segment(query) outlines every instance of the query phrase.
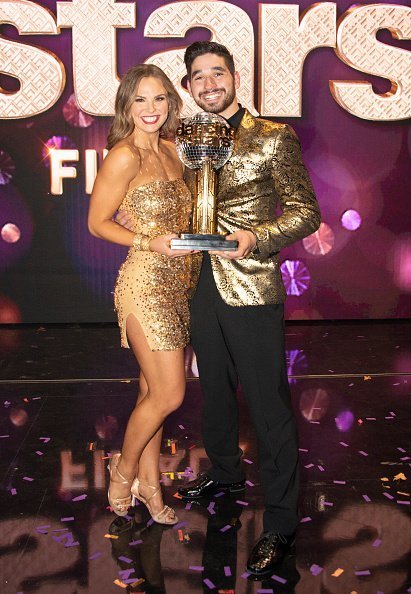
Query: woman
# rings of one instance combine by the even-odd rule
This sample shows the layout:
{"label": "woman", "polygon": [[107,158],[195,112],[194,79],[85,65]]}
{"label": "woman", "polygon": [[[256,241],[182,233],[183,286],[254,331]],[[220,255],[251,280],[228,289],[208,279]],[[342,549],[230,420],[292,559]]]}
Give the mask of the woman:
{"label": "woman", "polygon": [[[120,269],[115,288],[114,298],[121,334],[122,346],[133,349],[140,368],[139,394],[136,405],[128,421],[121,454],[115,454],[109,463],[110,483],[108,495],[110,505],[117,515],[124,516],[136,497],[144,503],[155,521],[164,524],[174,524],[178,521],[174,509],[164,505],[159,482],[159,458],[163,422],[167,416],[181,405],[185,392],[184,349],[189,340],[187,292],[190,272],[190,251],[170,250],[170,240],[188,228],[191,206],[191,196],[182,178],[182,168],[173,143],[164,138],[175,133],[181,107],[181,99],[167,76],[156,66],[143,64],[131,68],[122,80],[117,93],[114,119],[108,138],[109,152],[97,176],[90,202],[88,223],[90,232],[97,237],[130,247],[127,258]],[[125,209],[131,214],[133,230],[126,229],[112,220],[115,211]]]}

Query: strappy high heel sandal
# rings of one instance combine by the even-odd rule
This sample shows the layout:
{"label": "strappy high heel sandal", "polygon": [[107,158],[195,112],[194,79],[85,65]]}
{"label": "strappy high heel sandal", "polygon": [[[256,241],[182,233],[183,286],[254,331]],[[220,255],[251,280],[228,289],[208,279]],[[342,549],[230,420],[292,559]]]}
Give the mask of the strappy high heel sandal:
{"label": "strappy high heel sandal", "polygon": [[[178,521],[178,519],[173,508],[165,505],[161,511],[156,514],[153,513],[150,503],[150,501],[160,490],[160,486],[156,487],[144,483],[137,478],[135,478],[131,486],[132,500],[132,504],[134,507],[136,499],[142,502],[147,508],[153,520],[159,524],[170,525],[175,525]],[[144,486],[152,490],[152,494],[148,497],[143,496],[140,492],[140,486]]]}
{"label": "strappy high heel sandal", "polygon": [[[107,467],[110,475],[110,483],[117,483],[131,486],[133,482],[133,479],[128,479],[122,475],[118,469],[119,462],[122,454],[118,453],[113,455]],[[111,507],[118,516],[125,516],[132,504],[132,499],[131,494],[123,498],[112,498],[110,495],[110,486],[108,492],[108,500]]]}

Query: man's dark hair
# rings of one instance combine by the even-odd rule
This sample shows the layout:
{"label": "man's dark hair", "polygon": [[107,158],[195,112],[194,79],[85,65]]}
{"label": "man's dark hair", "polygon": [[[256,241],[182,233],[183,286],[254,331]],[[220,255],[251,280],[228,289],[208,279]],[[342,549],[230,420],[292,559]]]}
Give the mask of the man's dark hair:
{"label": "man's dark hair", "polygon": [[212,53],[224,58],[225,64],[233,77],[235,72],[234,58],[227,48],[223,45],[215,42],[205,41],[201,41],[199,42],[195,42],[188,46],[184,55],[184,61],[186,66],[188,79],[191,80],[192,68],[192,63],[196,58],[205,54]]}

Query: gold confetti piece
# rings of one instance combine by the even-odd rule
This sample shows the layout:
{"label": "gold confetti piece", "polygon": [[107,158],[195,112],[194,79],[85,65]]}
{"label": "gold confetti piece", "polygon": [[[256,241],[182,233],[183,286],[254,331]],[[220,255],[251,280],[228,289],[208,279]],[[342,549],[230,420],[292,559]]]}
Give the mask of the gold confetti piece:
{"label": "gold confetti piece", "polygon": [[120,383],[131,383],[131,380],[121,380]]}
{"label": "gold confetti piece", "polygon": [[397,492],[398,495],[402,495],[405,496],[410,497],[410,493],[398,491]]}
{"label": "gold confetti piece", "polygon": [[386,477],[381,477],[381,479],[379,480],[387,482],[390,480]]}
{"label": "gold confetti piece", "polygon": [[113,539],[117,539],[120,537],[117,535],[105,534],[104,537],[106,538]]}
{"label": "gold confetti piece", "polygon": [[132,583],[131,586],[135,588],[136,587],[140,585],[145,582],[145,579],[143,578],[139,578],[137,581]]}
{"label": "gold confetti piece", "polygon": [[404,473],[400,473],[394,476],[394,480],[407,480],[407,479]]}
{"label": "gold confetti piece", "polygon": [[365,382],[366,381],[371,380],[373,378],[369,375],[365,375],[363,378]]}
{"label": "gold confetti piece", "polygon": [[181,495],[177,494],[179,493],[177,492],[172,496],[178,499],[182,499]]}
{"label": "gold confetti piece", "polygon": [[339,577],[344,571],[344,569],[340,568],[339,568],[335,570],[331,575],[334,577]]}
{"label": "gold confetti piece", "polygon": [[118,579],[115,579],[113,583],[118,586],[124,589],[128,588],[127,587],[127,585],[122,582]]}

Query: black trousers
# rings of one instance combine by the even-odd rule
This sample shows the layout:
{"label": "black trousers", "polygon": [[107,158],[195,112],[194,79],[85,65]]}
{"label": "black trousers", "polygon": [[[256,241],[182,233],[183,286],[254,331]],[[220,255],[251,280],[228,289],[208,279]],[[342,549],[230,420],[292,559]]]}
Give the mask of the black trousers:
{"label": "black trousers", "polygon": [[284,534],[291,534],[298,526],[297,505],[299,483],[298,468],[298,446],[296,425],[292,410],[286,368],[284,337],[284,319],[283,304],[234,307],[227,305],[222,299],[215,285],[209,256],[205,255],[197,288],[191,303],[191,326],[192,342],[197,358],[201,386],[204,394],[203,423],[203,439],[205,448],[212,465],[209,474],[214,480],[222,482],[235,482],[244,478],[239,443],[238,405],[236,391],[239,380],[257,434],[259,449],[259,467],[265,505],[263,521],[265,531],[277,531]]}

